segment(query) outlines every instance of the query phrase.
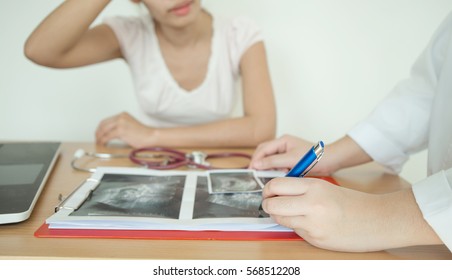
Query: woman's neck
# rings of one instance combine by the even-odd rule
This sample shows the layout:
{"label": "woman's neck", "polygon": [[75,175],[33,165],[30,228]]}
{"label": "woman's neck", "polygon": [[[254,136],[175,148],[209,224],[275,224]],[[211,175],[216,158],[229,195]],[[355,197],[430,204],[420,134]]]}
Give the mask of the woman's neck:
{"label": "woman's neck", "polygon": [[196,44],[200,41],[206,39],[210,40],[213,31],[212,26],[212,16],[203,9],[200,14],[195,21],[188,25],[183,27],[177,28],[179,27],[164,26],[157,22],[154,22],[155,26],[156,32],[159,37],[175,47],[184,47]]}

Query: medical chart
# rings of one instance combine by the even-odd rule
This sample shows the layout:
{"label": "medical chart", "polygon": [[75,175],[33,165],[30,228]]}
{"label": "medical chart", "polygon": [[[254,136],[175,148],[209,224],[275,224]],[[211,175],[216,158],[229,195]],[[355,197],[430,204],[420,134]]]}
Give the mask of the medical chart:
{"label": "medical chart", "polygon": [[276,177],[283,177],[285,173],[269,171],[238,170],[184,171],[162,171],[132,168],[116,168],[99,168],[93,175],[77,188],[59,208],[57,212],[46,220],[49,228],[57,229],[160,230],[191,230],[246,231],[292,231],[277,224],[264,212],[258,210],[262,200],[262,189],[266,182]]}

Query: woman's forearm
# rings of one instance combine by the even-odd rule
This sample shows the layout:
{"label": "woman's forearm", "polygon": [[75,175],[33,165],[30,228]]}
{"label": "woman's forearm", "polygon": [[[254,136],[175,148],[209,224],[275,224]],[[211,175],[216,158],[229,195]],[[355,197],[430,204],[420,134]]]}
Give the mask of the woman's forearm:
{"label": "woman's forearm", "polygon": [[90,26],[100,13],[112,0],[68,0],[63,3],[42,21],[38,27],[33,32],[28,39],[25,45],[25,55],[32,60],[40,64],[49,64],[58,59],[76,45],[84,33],[88,30]]}
{"label": "woman's forearm", "polygon": [[276,128],[275,119],[273,115],[257,117],[246,117],[230,119],[212,123],[194,126],[171,128],[155,129],[153,135],[150,139],[150,144],[155,145],[164,145],[176,147],[255,147],[260,143],[274,138]]}

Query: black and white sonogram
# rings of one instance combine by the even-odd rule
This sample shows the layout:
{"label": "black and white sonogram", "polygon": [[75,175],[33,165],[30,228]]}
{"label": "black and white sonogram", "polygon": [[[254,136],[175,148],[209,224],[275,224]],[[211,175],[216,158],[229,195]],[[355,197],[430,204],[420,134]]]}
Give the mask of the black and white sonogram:
{"label": "black and white sonogram", "polygon": [[71,216],[122,216],[145,217],[155,217],[176,219],[179,217],[181,202],[185,181],[185,176],[150,176],[128,175],[110,175],[105,175],[98,187],[94,190],[78,210],[73,212]]}
{"label": "black and white sonogram", "polygon": [[256,177],[254,172],[250,170],[240,170],[238,171],[209,171],[208,183],[209,193],[214,194],[224,194],[245,193],[262,192],[262,184],[260,180]]}
{"label": "black and white sonogram", "polygon": [[242,218],[246,217],[253,218],[263,218],[268,217],[268,213],[263,215],[259,209],[262,200],[262,196],[261,192],[242,192],[232,193],[210,194],[208,190],[207,178],[199,176],[197,181],[197,185],[195,202],[193,214],[193,219],[208,218]]}

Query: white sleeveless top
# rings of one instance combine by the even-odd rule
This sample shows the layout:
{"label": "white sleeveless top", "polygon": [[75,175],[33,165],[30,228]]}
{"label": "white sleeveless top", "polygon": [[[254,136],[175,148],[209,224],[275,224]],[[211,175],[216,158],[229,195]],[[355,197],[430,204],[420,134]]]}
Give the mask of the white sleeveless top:
{"label": "white sleeveless top", "polygon": [[122,53],[130,67],[138,101],[145,116],[137,117],[146,124],[155,127],[163,127],[186,126],[211,122],[231,117],[232,110],[238,100],[238,96],[236,84],[240,76],[239,69],[241,57],[249,47],[262,40],[261,32],[255,23],[248,19],[241,17],[230,19],[220,19],[213,16],[213,35],[211,47],[211,54],[205,79],[200,86],[190,91],[181,88],[174,79],[165,62],[162,55],[151,16],[147,15],[140,17],[110,17],[103,21],[112,28],[119,42]]}

